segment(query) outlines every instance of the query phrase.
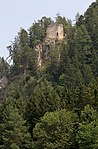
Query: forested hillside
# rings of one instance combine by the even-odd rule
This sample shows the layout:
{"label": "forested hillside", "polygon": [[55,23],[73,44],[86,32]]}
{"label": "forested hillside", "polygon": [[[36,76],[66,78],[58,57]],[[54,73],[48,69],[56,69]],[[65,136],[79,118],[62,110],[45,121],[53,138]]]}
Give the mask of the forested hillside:
{"label": "forested hillside", "polygon": [[[54,22],[51,18],[43,17],[42,19],[35,22],[32,25],[28,30],[21,28],[11,45],[7,47],[9,51],[9,57],[8,59],[11,64],[3,58],[0,58],[0,149],[98,149],[98,1],[96,0],[96,2],[92,3],[84,14],[85,15],[81,15],[77,14],[76,18],[76,22],[73,26],[71,20],[65,18],[59,15],[58,14]],[[54,41],[47,41],[47,29],[51,24],[62,25],[63,27],[63,38],[61,42],[57,37]],[[58,31],[57,34],[58,37]]]}

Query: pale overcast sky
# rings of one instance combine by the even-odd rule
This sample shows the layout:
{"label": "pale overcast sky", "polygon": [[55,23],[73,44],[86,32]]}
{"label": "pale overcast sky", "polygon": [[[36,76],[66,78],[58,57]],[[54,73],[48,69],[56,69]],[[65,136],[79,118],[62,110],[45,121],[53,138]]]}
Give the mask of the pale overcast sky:
{"label": "pale overcast sky", "polygon": [[8,56],[8,53],[6,48],[9,44],[10,46],[10,41],[13,41],[14,38],[17,33],[20,29],[20,27],[27,29],[31,26],[35,19],[35,21],[36,21],[42,17],[44,16],[54,18],[58,12],[63,16],[72,20],[74,20],[76,13],[79,12],[79,14],[83,14],[91,3],[96,1],[94,0],[0,0],[0,19],[1,17],[0,26],[0,56],[3,57],[3,56],[6,57]]}

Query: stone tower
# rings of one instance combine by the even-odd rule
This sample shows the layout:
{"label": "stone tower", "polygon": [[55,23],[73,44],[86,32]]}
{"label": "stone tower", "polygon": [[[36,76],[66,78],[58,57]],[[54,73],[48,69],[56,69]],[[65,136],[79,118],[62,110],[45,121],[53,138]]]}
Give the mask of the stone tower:
{"label": "stone tower", "polygon": [[[64,38],[64,31],[63,24],[59,24],[55,23],[50,25],[47,27],[46,34],[46,36],[44,42],[35,46],[35,50],[37,53],[37,65],[38,71],[45,65],[45,61],[48,61],[49,59],[50,54],[52,49],[54,49],[56,45],[58,48],[57,47],[58,59],[59,61],[60,57],[60,53],[59,46],[62,41]],[[44,59],[42,58],[43,56],[44,58]]]}
{"label": "stone tower", "polygon": [[63,24],[59,24],[55,23],[51,25],[50,24],[47,28],[46,35],[46,40],[57,40],[62,41],[64,37],[64,33]]}

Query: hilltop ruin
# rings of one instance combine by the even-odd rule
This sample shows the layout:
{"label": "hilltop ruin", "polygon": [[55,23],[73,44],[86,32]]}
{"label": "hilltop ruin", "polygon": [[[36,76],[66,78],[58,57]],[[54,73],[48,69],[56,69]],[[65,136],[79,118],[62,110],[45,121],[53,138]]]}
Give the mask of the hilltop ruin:
{"label": "hilltop ruin", "polygon": [[[44,55],[44,60],[48,60],[51,50],[55,48],[56,44],[58,45],[62,42],[64,38],[64,29],[63,24],[59,24],[56,23],[52,24],[47,27],[45,40],[44,41],[42,44],[39,44],[35,46],[35,49],[38,54],[37,65],[39,70],[41,69],[42,65],[42,60],[43,62],[42,58],[42,55]],[[58,56],[60,60],[60,55],[59,46],[58,46],[57,51],[59,54]]]}
{"label": "hilltop ruin", "polygon": [[52,24],[47,27],[46,34],[46,41],[53,40],[55,41],[56,40],[62,41],[64,37],[64,31],[63,24],[59,24],[55,23],[53,24]]}

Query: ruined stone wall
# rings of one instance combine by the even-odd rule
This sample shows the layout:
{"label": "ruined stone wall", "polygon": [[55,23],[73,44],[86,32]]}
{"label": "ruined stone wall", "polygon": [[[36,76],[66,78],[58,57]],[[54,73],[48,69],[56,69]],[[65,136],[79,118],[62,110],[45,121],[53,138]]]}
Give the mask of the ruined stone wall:
{"label": "ruined stone wall", "polygon": [[55,23],[56,24],[49,25],[47,29],[46,36],[46,38],[52,40],[50,39],[54,40],[58,39],[59,40],[63,40],[64,36],[63,24],[59,24]]}
{"label": "ruined stone wall", "polygon": [[48,26],[47,28],[46,37],[43,43],[39,44],[35,46],[35,50],[37,53],[37,67],[38,71],[44,66],[44,62],[48,61],[49,59],[50,54],[52,49],[55,49],[55,46],[58,45],[57,51],[58,53],[58,60],[60,59],[60,55],[59,46],[62,41],[64,37],[64,33],[63,24],[59,24],[55,23],[53,24]]}
{"label": "ruined stone wall", "polygon": [[57,30],[58,28],[58,38],[59,40],[63,40],[64,36],[64,33],[63,24],[59,24]]}

